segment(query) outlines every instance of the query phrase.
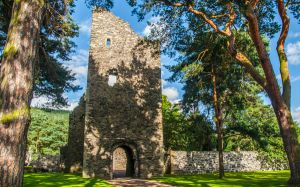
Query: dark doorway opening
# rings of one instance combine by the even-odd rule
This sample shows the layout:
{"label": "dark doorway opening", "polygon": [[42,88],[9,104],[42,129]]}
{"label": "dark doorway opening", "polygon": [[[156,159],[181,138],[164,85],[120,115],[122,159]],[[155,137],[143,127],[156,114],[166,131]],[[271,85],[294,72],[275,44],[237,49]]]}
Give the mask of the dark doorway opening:
{"label": "dark doorway opening", "polygon": [[134,156],[133,152],[131,148],[126,146],[120,146],[116,148],[113,153],[113,178],[132,177],[133,177],[135,173],[134,160]]}

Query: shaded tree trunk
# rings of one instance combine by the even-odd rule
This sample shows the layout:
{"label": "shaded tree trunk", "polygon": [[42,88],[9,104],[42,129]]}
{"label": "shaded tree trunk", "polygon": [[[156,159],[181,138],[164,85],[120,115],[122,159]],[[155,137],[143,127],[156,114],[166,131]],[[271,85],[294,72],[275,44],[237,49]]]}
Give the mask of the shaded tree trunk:
{"label": "shaded tree trunk", "polygon": [[277,99],[273,96],[271,95],[276,95],[276,92],[271,92],[267,94],[269,94],[271,99],[272,105],[274,109],[278,122],[282,139],[283,139],[284,148],[287,155],[288,160],[291,174],[290,178],[289,183],[292,186],[296,185],[294,186],[300,185],[300,148],[297,131],[296,129],[296,125],[293,121],[290,110],[283,100],[284,99]]}
{"label": "shaded tree trunk", "polygon": [[43,0],[20,0],[14,2],[11,21],[9,27],[7,41],[5,46],[1,63],[0,82],[1,80],[0,95],[0,179],[0,186],[11,187],[22,187],[25,156],[26,152],[27,133],[30,121],[30,104],[32,96],[33,76],[34,64],[36,60],[39,37],[40,27],[42,16],[42,10],[44,5]]}
{"label": "shaded tree trunk", "polygon": [[223,148],[224,150],[223,135],[223,124],[222,113],[220,103],[220,99],[218,95],[217,88],[217,84],[216,75],[214,67],[212,69],[212,73],[213,91],[213,101],[215,113],[215,120],[217,132],[218,145],[219,163],[219,178],[221,178],[221,179],[225,176],[224,167]]}
{"label": "shaded tree trunk", "polygon": [[255,46],[264,72],[266,83],[262,86],[267,93],[270,99],[275,113],[277,118],[285,150],[289,163],[291,173],[291,177],[289,181],[290,185],[300,185],[300,146],[294,122],[293,121],[290,110],[290,105],[291,97],[290,99],[291,88],[290,81],[287,58],[284,49],[284,42],[288,32],[289,28],[289,20],[286,14],[284,4],[282,0],[278,0],[279,13],[283,22],[282,32],[281,33],[280,38],[277,44],[277,50],[279,58],[280,64],[280,68],[282,80],[283,87],[283,91],[282,95],[270,59],[267,49],[262,39],[260,34],[258,21],[256,15],[255,17],[254,11],[251,7],[247,10],[245,16],[249,23],[249,27],[250,35]]}

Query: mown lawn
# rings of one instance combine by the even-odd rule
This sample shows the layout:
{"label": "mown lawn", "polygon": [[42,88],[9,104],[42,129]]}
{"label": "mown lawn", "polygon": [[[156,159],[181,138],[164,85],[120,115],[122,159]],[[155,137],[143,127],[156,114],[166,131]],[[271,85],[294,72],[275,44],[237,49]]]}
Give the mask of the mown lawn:
{"label": "mown lawn", "polygon": [[24,177],[24,187],[112,187],[112,185],[108,184],[105,180],[99,179],[85,179],[80,176],[80,175],[69,174],[57,173],[26,173]]}
{"label": "mown lawn", "polygon": [[[218,179],[218,174],[187,175],[173,175],[161,177],[157,177],[152,179],[160,182],[170,184],[176,186],[184,186],[211,187],[283,187],[287,186],[287,181],[289,177],[289,171],[261,171],[263,172],[241,173],[226,173],[226,177],[223,179]],[[57,173],[26,173],[24,180],[24,187],[112,187],[112,185],[108,184],[107,181],[100,179],[83,179],[80,175]]]}
{"label": "mown lawn", "polygon": [[289,178],[289,171],[260,171],[262,172],[244,173],[226,173],[226,177],[223,179],[218,179],[218,174],[214,174],[192,175],[183,175],[175,176],[175,175],[153,178],[153,179],[158,181],[176,186],[186,186],[209,187],[274,187],[287,186],[287,182]]}

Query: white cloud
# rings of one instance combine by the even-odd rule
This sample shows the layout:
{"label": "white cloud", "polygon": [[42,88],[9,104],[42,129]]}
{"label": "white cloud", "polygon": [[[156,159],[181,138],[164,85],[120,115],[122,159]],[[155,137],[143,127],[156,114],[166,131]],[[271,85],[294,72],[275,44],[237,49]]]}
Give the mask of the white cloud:
{"label": "white cloud", "polygon": [[44,107],[51,101],[46,97],[37,97],[39,98],[34,97],[31,102],[31,107],[37,107],[39,108]]}
{"label": "white cloud", "polygon": [[295,43],[289,43],[287,46],[287,54],[289,62],[294,65],[299,65],[300,63],[300,41],[299,41]]}
{"label": "white cloud", "polygon": [[78,80],[79,79],[86,79],[87,75],[88,67],[88,62],[89,52],[86,50],[80,49],[76,54],[72,56],[70,61],[64,63],[66,67],[72,71],[72,73],[75,73]]}
{"label": "white cloud", "polygon": [[[300,76],[296,76],[296,77],[291,76],[291,82],[296,82],[300,80]],[[281,79],[281,75],[279,73],[276,77],[278,81],[279,81],[283,80]]]}
{"label": "white cloud", "polygon": [[78,75],[80,75],[86,77],[87,75],[87,66],[80,66],[78,67],[74,67],[72,68],[72,72]]}
{"label": "white cloud", "polygon": [[292,77],[291,82],[296,82],[300,80],[300,76],[296,76],[298,77]]}
{"label": "white cloud", "polygon": [[171,102],[174,104],[180,104],[182,100],[181,99],[177,99]]}
{"label": "white cloud", "polygon": [[79,24],[79,28],[80,28],[79,30],[80,34],[85,34],[90,35],[91,31],[91,21],[92,23],[91,19],[88,19],[84,21]]}
{"label": "white cloud", "polygon": [[279,75],[276,75],[276,79],[279,80],[281,80],[281,74],[277,74]]}
{"label": "white cloud", "polygon": [[[51,101],[46,97],[44,96],[40,96],[42,97],[34,97],[31,102],[31,107],[44,108],[56,109],[67,110],[72,111],[77,105],[78,107],[78,101],[74,101],[70,103],[68,103],[69,106],[58,108],[54,107],[50,105],[49,105]],[[66,95],[65,96],[66,98]]]}
{"label": "white cloud", "polygon": [[159,17],[153,17],[149,19],[148,24],[145,28],[143,32],[144,37],[145,36],[149,36],[151,32],[152,27],[153,29],[153,24],[155,24],[159,21]]}
{"label": "white cloud", "polygon": [[295,121],[299,124],[300,124],[300,107],[297,108],[292,111],[292,114]]}
{"label": "white cloud", "polygon": [[178,90],[174,87],[169,87],[162,90],[164,96],[165,94],[168,98],[170,102],[176,102],[174,101],[178,100],[179,95]]}
{"label": "white cloud", "polygon": [[163,88],[165,86],[167,86],[168,82],[166,80],[162,79],[162,84]]}
{"label": "white cloud", "polygon": [[292,38],[296,38],[300,37],[300,32],[294,32],[288,35],[290,36],[288,37]]}
{"label": "white cloud", "polygon": [[69,103],[69,106],[61,108],[63,110],[73,111],[75,107],[79,106],[78,105],[78,102],[73,102]]}
{"label": "white cloud", "polygon": [[77,107],[79,102],[78,101],[74,101],[70,103],[68,103],[68,106],[59,108],[54,107],[48,104],[51,102],[47,97],[43,96],[40,97],[35,97],[32,99],[31,106],[32,107],[42,108],[57,109],[72,111],[75,107]]}
{"label": "white cloud", "polygon": [[[160,17],[153,17],[148,20],[148,24],[143,31],[143,36],[146,36],[147,37],[151,35],[152,34],[154,34],[157,39],[159,38],[159,36],[162,32],[163,28],[165,25],[164,23],[160,21]],[[151,32],[154,31],[155,31],[155,35],[154,33]]]}

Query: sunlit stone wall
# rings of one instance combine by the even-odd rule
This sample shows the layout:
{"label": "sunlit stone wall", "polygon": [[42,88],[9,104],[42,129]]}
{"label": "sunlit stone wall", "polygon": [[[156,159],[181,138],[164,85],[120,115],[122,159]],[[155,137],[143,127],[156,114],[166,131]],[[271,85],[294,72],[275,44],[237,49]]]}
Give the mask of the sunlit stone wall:
{"label": "sunlit stone wall", "polygon": [[[172,151],[169,155],[171,159],[170,170],[172,174],[206,173],[217,172],[219,168],[218,157],[218,152],[214,151],[200,152],[173,151]],[[242,151],[240,152],[224,152],[224,167],[225,171],[230,172],[244,172],[248,171],[269,170],[280,170],[287,169],[288,166],[286,162],[268,162],[256,152],[248,151]]]}

